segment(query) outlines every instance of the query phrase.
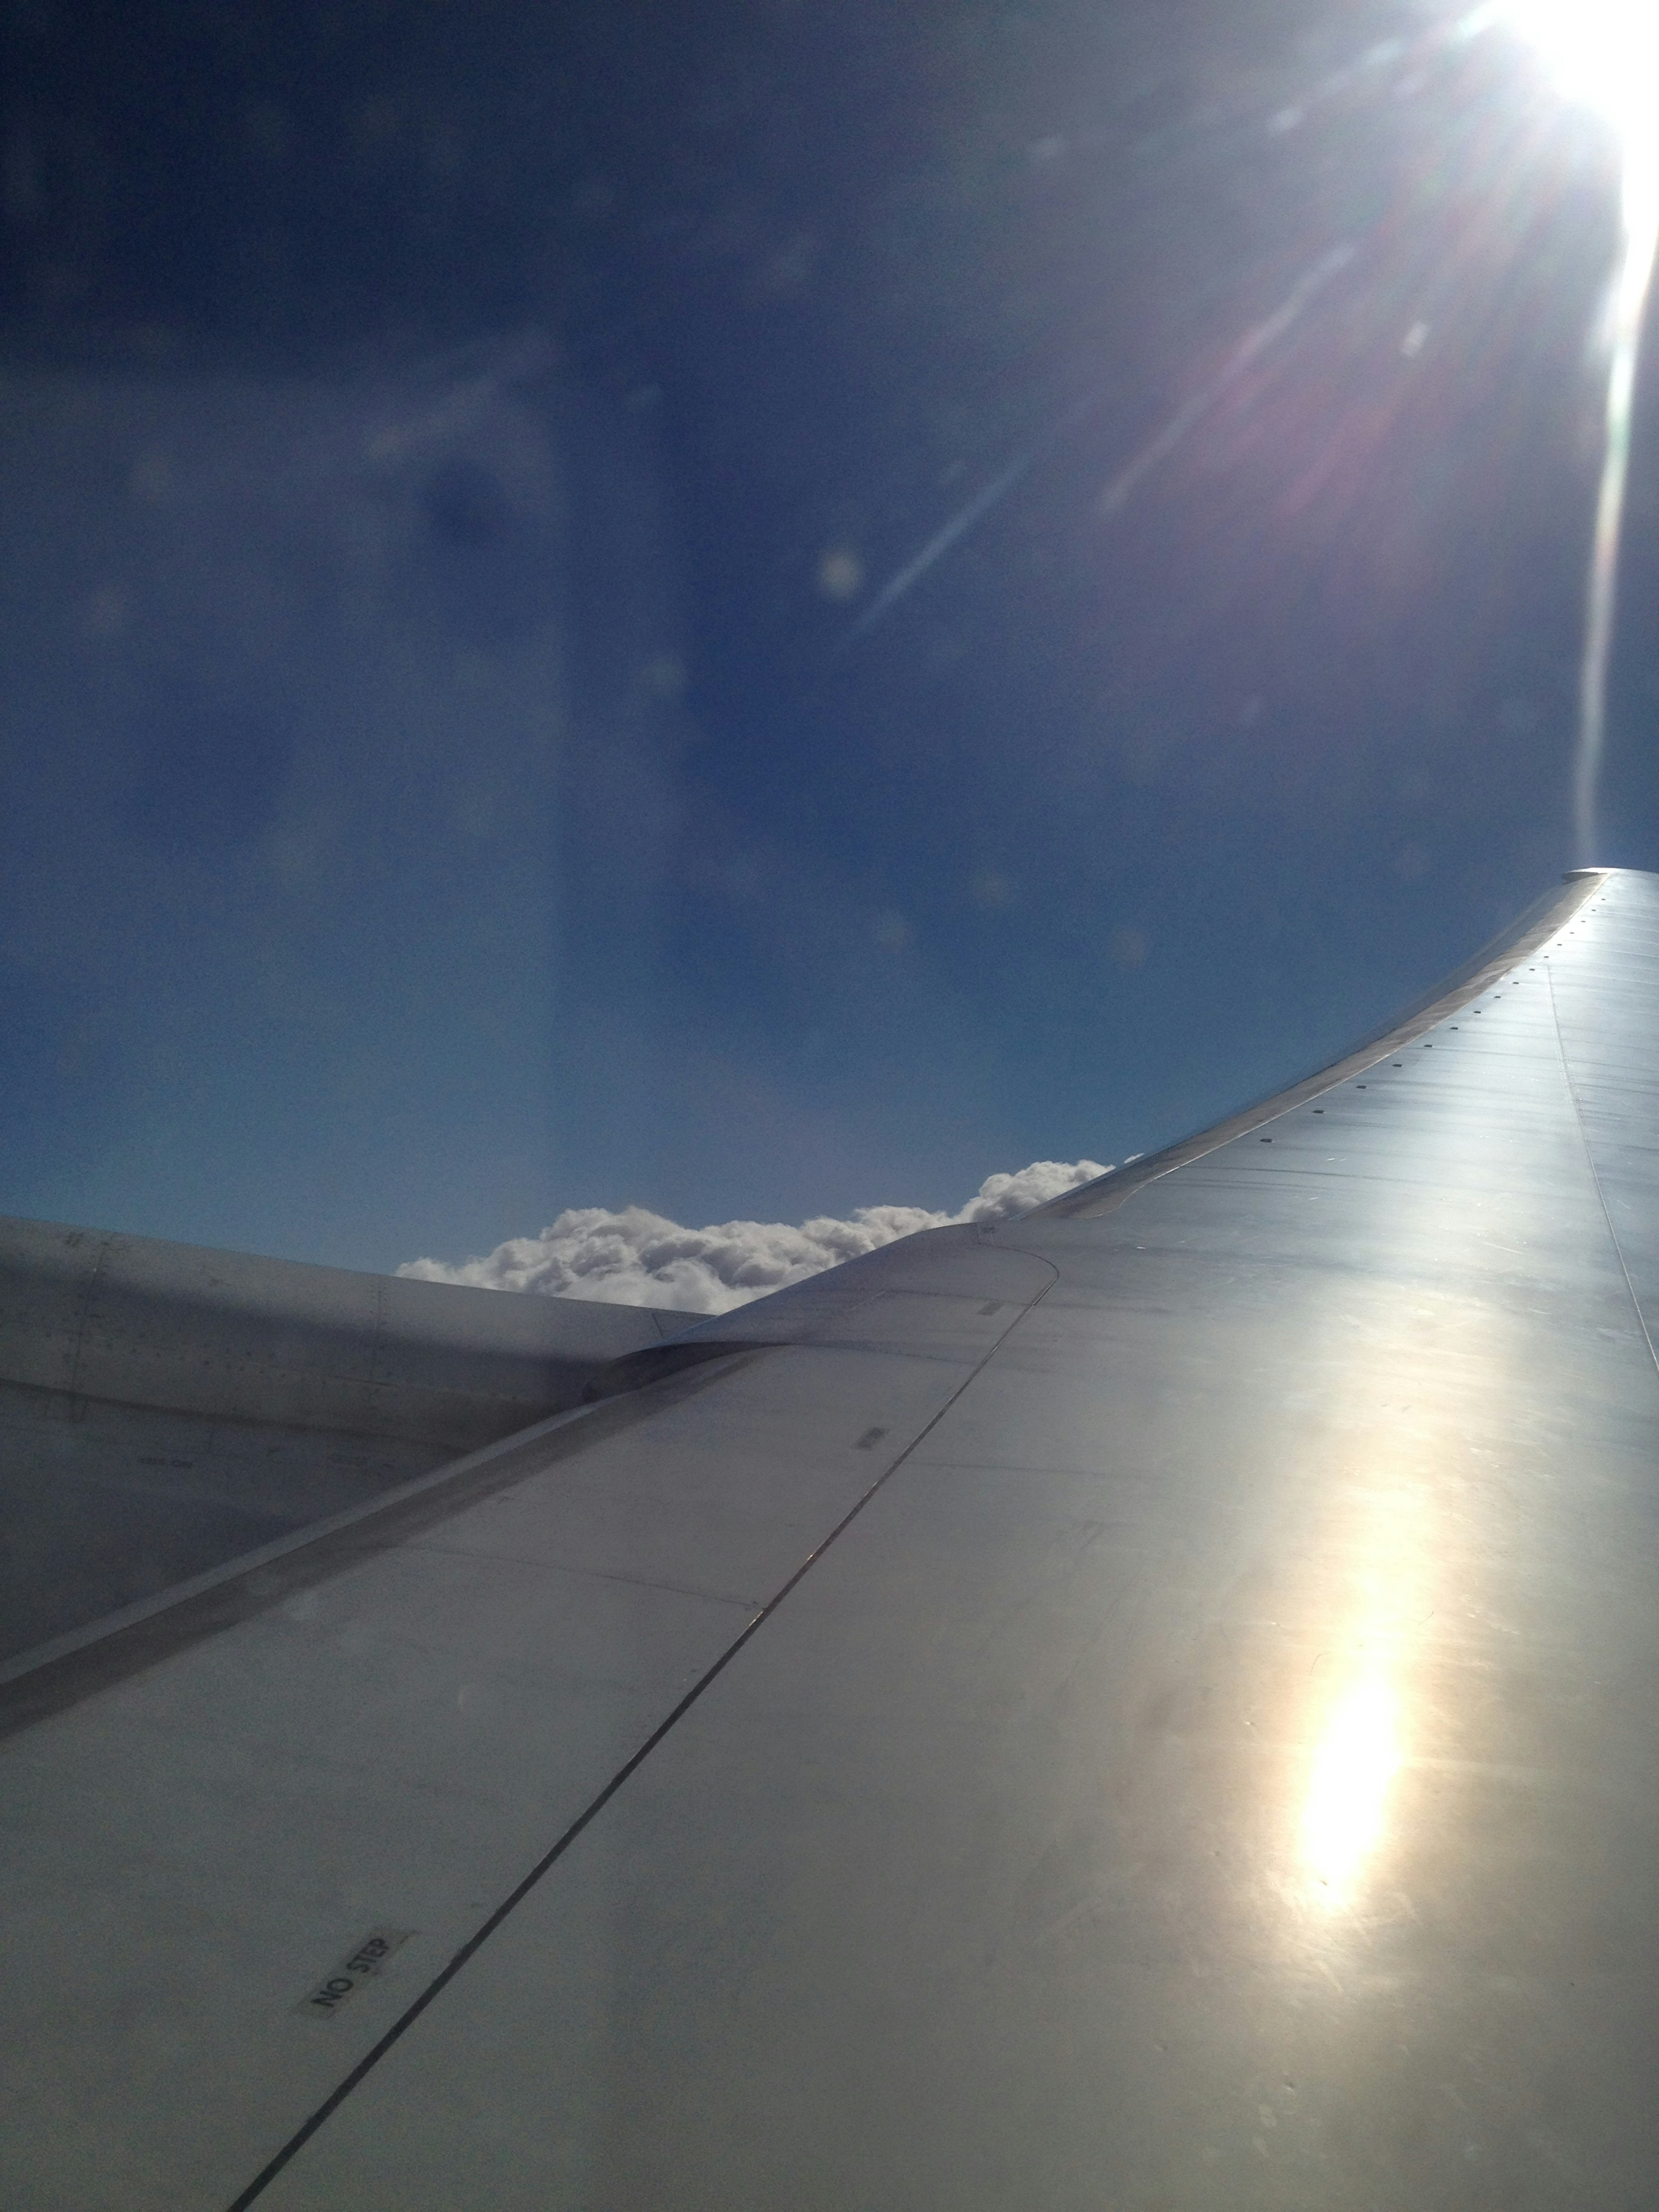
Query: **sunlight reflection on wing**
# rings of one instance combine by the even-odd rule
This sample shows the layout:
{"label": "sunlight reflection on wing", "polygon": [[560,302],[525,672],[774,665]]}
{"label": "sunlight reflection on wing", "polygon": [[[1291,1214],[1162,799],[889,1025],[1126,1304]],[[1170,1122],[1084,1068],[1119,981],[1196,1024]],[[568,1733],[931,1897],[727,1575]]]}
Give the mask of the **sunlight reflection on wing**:
{"label": "sunlight reflection on wing", "polygon": [[1302,1852],[1309,1874],[1331,1905],[1341,1905],[1380,1838],[1389,1785],[1400,1765],[1396,1697],[1386,1680],[1374,1676],[1350,1687],[1334,1706],[1315,1753],[1302,1823]]}

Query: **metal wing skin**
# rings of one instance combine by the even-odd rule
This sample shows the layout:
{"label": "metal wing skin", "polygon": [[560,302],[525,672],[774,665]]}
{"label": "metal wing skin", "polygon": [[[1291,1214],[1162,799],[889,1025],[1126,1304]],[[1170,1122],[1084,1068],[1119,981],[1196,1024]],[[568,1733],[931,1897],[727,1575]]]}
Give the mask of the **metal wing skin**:
{"label": "metal wing skin", "polygon": [[1235,1121],[1009,1225],[925,1235],[687,1334],[629,1389],[549,1420],[196,1583],[12,1680],[0,1799],[8,1910],[0,2203],[29,2212],[1626,2212],[1659,2196],[1659,878],[1593,871],[1392,1036]]}
{"label": "metal wing skin", "polygon": [[584,1401],[587,1386],[687,1327],[694,1315],[495,1293],[0,1217],[0,1712],[9,1678],[30,1682],[35,1704],[51,1674],[46,1648],[95,1644],[108,1661],[117,1612],[178,1612],[178,1585],[351,1508]]}

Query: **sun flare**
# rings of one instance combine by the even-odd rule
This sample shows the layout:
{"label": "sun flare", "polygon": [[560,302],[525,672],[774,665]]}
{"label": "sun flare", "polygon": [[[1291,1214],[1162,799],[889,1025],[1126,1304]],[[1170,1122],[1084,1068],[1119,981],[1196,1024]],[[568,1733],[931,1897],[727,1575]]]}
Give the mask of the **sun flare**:
{"label": "sun flare", "polygon": [[1651,131],[1659,100],[1659,9],[1653,0],[1503,0],[1498,13],[1502,20],[1538,52],[1563,95],[1600,110],[1627,134]]}

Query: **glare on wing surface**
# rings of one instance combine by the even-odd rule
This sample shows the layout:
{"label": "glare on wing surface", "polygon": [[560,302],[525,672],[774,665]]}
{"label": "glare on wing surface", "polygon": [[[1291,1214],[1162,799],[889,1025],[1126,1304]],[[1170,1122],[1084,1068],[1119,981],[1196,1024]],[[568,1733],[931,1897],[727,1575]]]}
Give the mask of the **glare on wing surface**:
{"label": "glare on wing surface", "polygon": [[1309,1870],[1331,1904],[1341,1903],[1381,1832],[1389,1785],[1399,1765],[1395,1696],[1385,1680],[1374,1676],[1355,1684],[1335,1705],[1315,1754],[1304,1818],[1303,1843]]}

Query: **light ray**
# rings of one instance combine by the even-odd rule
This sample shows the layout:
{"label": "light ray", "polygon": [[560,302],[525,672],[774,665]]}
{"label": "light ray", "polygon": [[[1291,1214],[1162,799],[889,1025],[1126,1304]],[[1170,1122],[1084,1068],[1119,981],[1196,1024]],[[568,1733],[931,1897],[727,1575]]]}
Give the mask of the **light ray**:
{"label": "light ray", "polygon": [[1633,395],[1642,330],[1659,243],[1659,172],[1650,159],[1626,155],[1621,252],[1613,298],[1601,468],[1587,580],[1584,638],[1580,672],[1577,741],[1574,764],[1573,811],[1577,860],[1583,866],[1596,860],[1599,786],[1606,743],[1607,687],[1618,605],[1619,563],[1629,470]]}
{"label": "light ray", "polygon": [[[1100,495],[1099,512],[1107,516],[1123,507],[1137,484],[1176,448],[1245,370],[1293,325],[1316,293],[1354,258],[1354,247],[1344,243],[1325,253],[1304,273],[1276,311],[1247,332],[1231,351],[1220,370],[1174,414],[1162,428],[1119,469]],[[836,649],[836,658],[866,636],[957,543],[1000,502],[1044,453],[1080,424],[1104,395],[1099,390],[1086,396],[1012,459],[895,573],[849,629]]]}
{"label": "light ray", "polygon": [[1470,20],[1475,28],[1507,27],[1536,51],[1564,98],[1598,112],[1618,131],[1622,143],[1621,242],[1609,299],[1608,361],[1601,465],[1587,580],[1572,796],[1575,853],[1581,865],[1596,860],[1598,796],[1607,735],[1607,687],[1618,607],[1619,564],[1629,471],[1632,402],[1643,325],[1659,245],[1659,160],[1653,145],[1659,118],[1659,11],[1650,0],[1492,0]]}
{"label": "light ray", "polygon": [[1346,243],[1328,252],[1305,273],[1275,313],[1246,333],[1216,375],[1179,409],[1154,436],[1114,476],[1101,495],[1099,505],[1103,515],[1121,510],[1140,480],[1173,452],[1196,425],[1215,406],[1242,374],[1295,323],[1314,295],[1352,260],[1355,250]]}
{"label": "light ray", "polygon": [[890,611],[975,525],[999,502],[1026,471],[1036,457],[1036,448],[1029,448],[1019,454],[974,495],[923,547],[893,575],[853,624],[837,649],[843,652],[882,621]]}
{"label": "light ray", "polygon": [[1006,496],[1048,449],[1080,424],[1103,398],[1103,389],[1096,389],[1074,404],[1018,453],[952,516],[885,584],[835,648],[836,658],[871,631],[944,556]]}

